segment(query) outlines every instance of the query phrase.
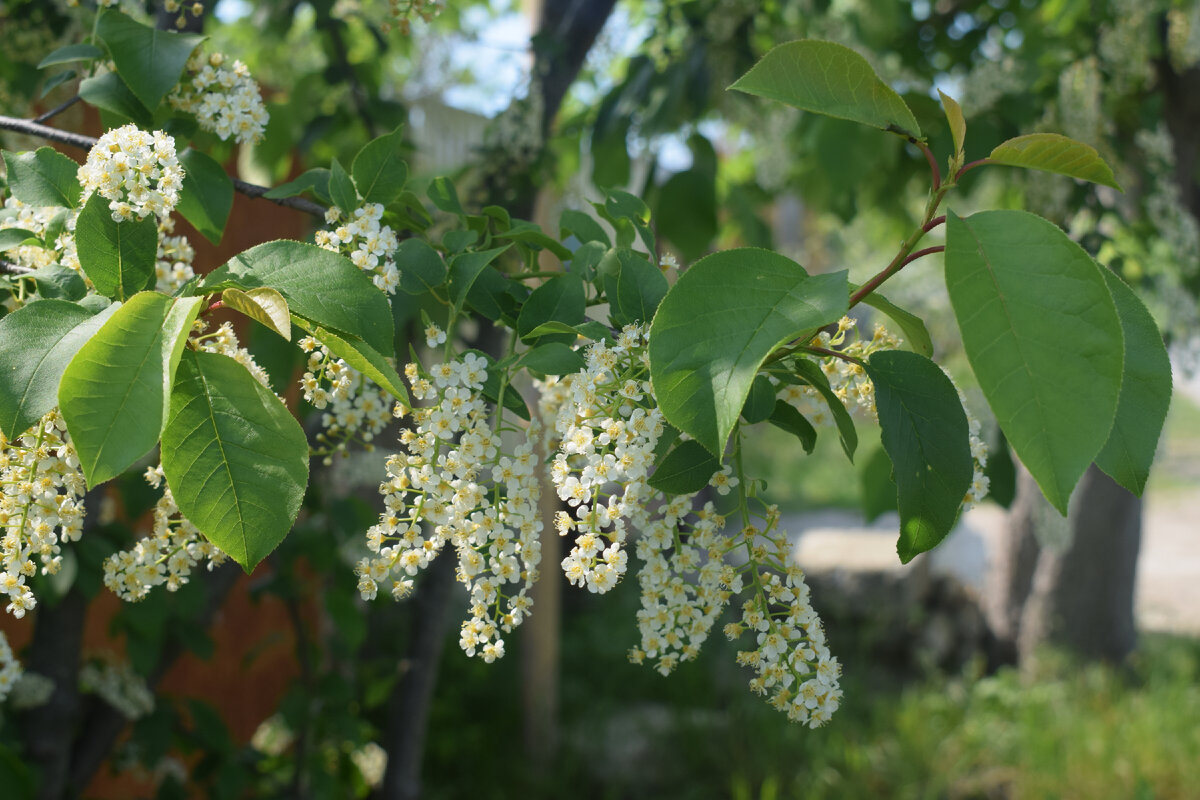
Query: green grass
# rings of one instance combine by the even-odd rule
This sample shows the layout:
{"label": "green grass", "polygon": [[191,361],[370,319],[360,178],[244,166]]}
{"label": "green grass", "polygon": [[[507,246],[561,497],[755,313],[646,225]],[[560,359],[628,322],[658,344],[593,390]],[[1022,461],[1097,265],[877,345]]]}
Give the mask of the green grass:
{"label": "green grass", "polygon": [[522,755],[516,646],[502,664],[486,666],[450,650],[446,655],[432,725],[426,772],[428,795],[439,798],[638,798],[776,800],[787,798],[1059,798],[1172,800],[1195,797],[1200,770],[1200,640],[1148,635],[1130,668],[1121,671],[1049,658],[1039,675],[1025,678],[1011,670],[987,678],[975,673],[902,683],[859,656],[846,631],[829,631],[832,648],[844,656],[844,704],[828,727],[812,731],[792,725],[745,689],[746,676],[732,664],[734,647],[715,634],[699,659],[666,678],[626,662],[624,652],[634,640],[635,585],[629,580],[601,599],[572,592],[564,630],[562,694],[563,749],[547,774],[535,779]]}

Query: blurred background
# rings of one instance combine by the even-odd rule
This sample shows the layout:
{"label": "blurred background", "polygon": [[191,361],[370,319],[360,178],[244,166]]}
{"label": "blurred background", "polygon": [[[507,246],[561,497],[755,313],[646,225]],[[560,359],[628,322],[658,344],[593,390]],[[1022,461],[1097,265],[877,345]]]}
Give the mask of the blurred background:
{"label": "blurred background", "polygon": [[[863,423],[855,465],[826,432],[811,455],[766,430],[752,440],[748,465],[780,508],[843,671],[843,706],[824,729],[797,729],[748,692],[732,644],[714,635],[700,658],[664,678],[625,659],[636,638],[637,586],[630,578],[604,598],[565,586],[549,541],[534,614],[496,665],[465,658],[452,641],[464,603],[447,570],[433,571],[407,604],[359,602],[351,566],[376,516],[383,453],[359,452],[318,471],[297,532],[250,577],[229,569],[198,575],[179,593],[124,607],[99,584],[99,561],[131,540],[155,499],[136,474],[109,491],[124,512],[83,538],[78,568],[34,618],[0,623],[26,665],[54,664],[64,682],[92,664],[156,694],[151,702],[119,703],[86,686],[50,757],[33,746],[35,707],[10,706],[0,727],[0,788],[33,792],[39,770],[66,767],[84,797],[145,797],[1048,798],[1189,798],[1200,783],[1200,381],[1194,376],[1200,351],[1200,4],[1191,0],[791,0],[787,2],[561,0],[430,3],[419,0],[210,1],[180,13],[155,3],[123,2],[125,10],[207,34],[210,49],[243,60],[263,88],[271,118],[263,143],[213,151],[241,179],[271,186],[353,154],[367,140],[404,124],[415,191],[436,174],[453,174],[467,203],[501,205],[556,234],[559,214],[601,197],[598,187],[627,189],[647,199],[661,245],[684,265],[717,248],[771,246],[816,272],[847,268],[860,283],[884,265],[920,215],[929,178],[921,153],[897,138],[724,90],[774,44],[809,36],[854,47],[905,97],[941,158],[952,152],[936,89],[959,99],[966,116],[968,161],[1018,133],[1057,131],[1093,145],[1113,167],[1124,194],[1049,174],[975,170],[948,202],[962,216],[981,206],[1029,209],[1061,225],[1097,260],[1132,284],[1154,314],[1172,353],[1176,389],[1147,492],[1137,499],[1092,468],[1065,519],[1047,505],[1000,439],[962,356],[936,257],[913,264],[885,287],[889,299],[921,315],[991,443],[991,500],[969,512],[939,549],[901,567],[895,553],[897,521],[878,480],[878,429]],[[35,68],[46,53],[85,34],[78,2],[0,2],[0,113],[31,118],[72,97],[77,76]],[[218,247],[193,234],[198,273],[267,238],[311,238],[313,219],[238,195],[227,234]],[[55,127],[99,134],[102,116],[81,102],[54,117]],[[284,390],[293,365],[263,336],[249,345]],[[4,149],[29,149],[40,142],[3,133]]]}

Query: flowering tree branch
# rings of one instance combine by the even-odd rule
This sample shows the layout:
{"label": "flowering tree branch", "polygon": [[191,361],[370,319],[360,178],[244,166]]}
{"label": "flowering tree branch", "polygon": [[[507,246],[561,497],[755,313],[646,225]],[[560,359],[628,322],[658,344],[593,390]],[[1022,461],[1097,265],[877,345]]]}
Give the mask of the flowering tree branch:
{"label": "flowering tree branch", "polygon": [[[0,115],[0,130],[7,130],[63,144],[85,150],[90,150],[98,140],[92,137],[47,126],[33,120],[28,120]],[[326,209],[319,204],[301,197],[289,197],[285,198],[266,198],[279,205],[295,209],[323,219]],[[251,198],[263,197],[271,188],[250,183],[234,178],[233,183],[236,191]]]}

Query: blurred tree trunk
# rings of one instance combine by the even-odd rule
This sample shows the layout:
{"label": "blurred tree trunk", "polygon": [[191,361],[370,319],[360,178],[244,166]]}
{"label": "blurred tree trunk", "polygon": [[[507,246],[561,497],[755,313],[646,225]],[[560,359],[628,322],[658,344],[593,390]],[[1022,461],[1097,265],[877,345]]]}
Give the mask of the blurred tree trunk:
{"label": "blurred tree trunk", "polygon": [[989,614],[997,642],[995,660],[1001,663],[1028,662],[1042,645],[1058,646],[1084,658],[1121,662],[1136,646],[1134,607],[1137,559],[1141,537],[1142,501],[1092,465],[1085,474],[1073,496],[1062,541],[1047,541],[1047,517],[1053,513],[1029,473],[1020,467],[1017,498],[1010,515],[1008,535],[995,564]]}

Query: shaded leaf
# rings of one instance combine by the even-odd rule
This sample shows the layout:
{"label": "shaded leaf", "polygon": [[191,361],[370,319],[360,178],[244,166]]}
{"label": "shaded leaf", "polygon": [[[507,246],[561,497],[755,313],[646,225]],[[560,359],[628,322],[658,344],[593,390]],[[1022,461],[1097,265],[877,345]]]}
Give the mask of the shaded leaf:
{"label": "shaded leaf", "polygon": [[220,164],[204,153],[188,148],[178,157],[185,171],[177,211],[214,245],[220,243],[232,207],[234,190],[233,183]]}
{"label": "shaded leaf", "polygon": [[896,484],[901,527],[897,550],[903,564],[916,556],[935,547],[952,529],[973,477],[973,468],[967,418],[953,383],[933,361],[914,353],[884,350],[872,354],[865,368],[874,385],[883,447],[892,463],[892,476]]}
{"label": "shaded leaf", "polygon": [[104,323],[115,310],[116,306],[97,314],[71,302],[50,299],[28,304],[0,318],[0,430],[9,439],[15,438],[58,404],[58,389],[61,377],[68,364],[82,346]]}
{"label": "shaded leaf", "polygon": [[157,222],[153,215],[119,222],[113,220],[108,199],[93,193],[78,216],[75,233],[80,266],[100,294],[123,301],[137,293],[152,287],[155,281],[158,238]]}
{"label": "shaded leaf", "polygon": [[40,147],[36,151],[17,153],[3,150],[3,158],[7,172],[8,188],[13,197],[25,204],[33,206],[57,206],[73,208],[79,204],[81,188],[76,177],[79,165],[68,157],[48,147]]}
{"label": "shaded leaf", "polygon": [[160,30],[140,23],[112,8],[101,12],[97,25],[97,33],[108,49],[120,77],[142,104],[153,112],[162,99],[179,81],[191,53],[206,37],[199,35]]}
{"label": "shaded leaf", "polygon": [[681,442],[663,457],[648,480],[650,486],[669,495],[691,494],[699,491],[706,487],[713,476],[721,467],[717,458],[696,440],[687,440]]}
{"label": "shaded leaf", "polygon": [[1107,441],[1096,459],[1096,465],[1128,490],[1140,496],[1145,488],[1168,410],[1172,392],[1171,363],[1161,335],[1151,314],[1128,286],[1110,270],[1101,269],[1114,301],[1124,336],[1124,372],[1114,424]]}

